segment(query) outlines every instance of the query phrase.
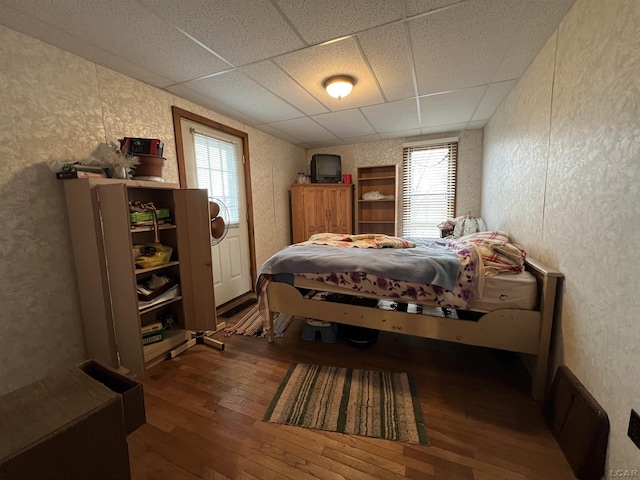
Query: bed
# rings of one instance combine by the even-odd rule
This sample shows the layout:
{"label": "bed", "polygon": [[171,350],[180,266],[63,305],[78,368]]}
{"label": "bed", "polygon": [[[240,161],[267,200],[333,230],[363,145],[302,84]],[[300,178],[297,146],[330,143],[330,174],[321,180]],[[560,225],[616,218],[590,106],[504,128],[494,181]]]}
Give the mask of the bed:
{"label": "bed", "polygon": [[[391,332],[521,353],[532,375],[531,394],[536,401],[543,399],[546,387],[550,338],[561,274],[529,257],[502,232],[484,232],[459,239],[420,239],[383,237],[378,246],[374,244],[380,236],[334,236],[322,234],[302,243],[287,247],[270,258],[260,269],[257,288],[261,313],[268,342],[274,342],[273,323],[277,314],[281,313]],[[354,239],[366,241],[363,245],[353,246]]]}

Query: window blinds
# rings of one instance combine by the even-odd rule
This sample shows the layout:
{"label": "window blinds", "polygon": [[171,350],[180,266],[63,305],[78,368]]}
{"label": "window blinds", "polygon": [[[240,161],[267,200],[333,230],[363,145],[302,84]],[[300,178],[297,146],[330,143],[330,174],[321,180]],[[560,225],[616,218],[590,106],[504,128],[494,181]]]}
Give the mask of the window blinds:
{"label": "window blinds", "polygon": [[445,142],[406,146],[403,151],[403,175],[402,236],[440,237],[440,231],[436,226],[449,218],[453,218],[455,213],[456,172],[458,142]]}
{"label": "window blinds", "polygon": [[193,132],[194,142],[196,174],[198,188],[208,189],[208,196],[220,199],[228,208],[230,217],[226,223],[230,226],[237,225],[239,221],[238,163],[236,144],[194,132]]}

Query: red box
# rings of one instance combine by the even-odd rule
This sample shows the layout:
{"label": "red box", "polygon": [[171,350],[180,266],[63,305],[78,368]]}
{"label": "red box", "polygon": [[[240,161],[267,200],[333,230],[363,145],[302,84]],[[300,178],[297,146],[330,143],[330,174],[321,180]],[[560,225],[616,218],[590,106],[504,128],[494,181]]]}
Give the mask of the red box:
{"label": "red box", "polygon": [[125,137],[120,140],[120,148],[123,153],[136,155],[139,154],[162,156],[163,154],[164,143],[159,139]]}

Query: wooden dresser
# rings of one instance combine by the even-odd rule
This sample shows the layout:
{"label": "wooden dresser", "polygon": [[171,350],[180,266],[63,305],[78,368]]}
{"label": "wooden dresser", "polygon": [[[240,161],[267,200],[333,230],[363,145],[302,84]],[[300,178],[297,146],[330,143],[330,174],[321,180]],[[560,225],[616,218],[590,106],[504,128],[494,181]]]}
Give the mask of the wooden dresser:
{"label": "wooden dresser", "polygon": [[293,184],[291,189],[292,237],[292,242],[297,243],[308,240],[311,235],[323,232],[353,234],[353,192],[354,186],[350,184]]}

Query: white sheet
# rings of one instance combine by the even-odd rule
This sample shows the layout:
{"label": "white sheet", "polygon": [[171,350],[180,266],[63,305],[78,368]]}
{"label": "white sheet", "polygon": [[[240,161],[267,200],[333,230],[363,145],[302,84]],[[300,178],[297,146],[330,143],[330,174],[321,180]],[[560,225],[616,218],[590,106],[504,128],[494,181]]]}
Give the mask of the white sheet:
{"label": "white sheet", "polygon": [[485,277],[485,283],[482,298],[477,298],[472,301],[469,309],[481,311],[492,311],[500,309],[509,308],[530,310],[535,309],[537,301],[537,286],[536,279],[532,274],[526,271],[516,274],[501,274],[489,277]]}

